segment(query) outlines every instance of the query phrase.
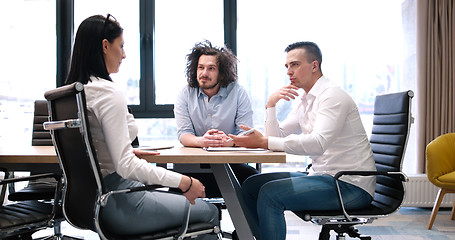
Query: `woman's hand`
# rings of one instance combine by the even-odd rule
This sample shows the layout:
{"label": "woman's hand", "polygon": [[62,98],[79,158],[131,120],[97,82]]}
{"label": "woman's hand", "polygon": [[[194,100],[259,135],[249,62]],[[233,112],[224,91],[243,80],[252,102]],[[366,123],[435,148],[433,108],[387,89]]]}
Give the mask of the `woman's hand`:
{"label": "woman's hand", "polygon": [[198,198],[204,198],[205,196],[205,187],[198,179],[182,175],[182,179],[180,183],[179,188],[184,194],[185,197],[189,200],[191,204],[195,204],[195,199]]}
{"label": "woman's hand", "polygon": [[134,148],[133,147],[133,152],[137,157],[141,158],[141,156],[150,155],[159,155],[160,153],[156,151],[145,150]]}

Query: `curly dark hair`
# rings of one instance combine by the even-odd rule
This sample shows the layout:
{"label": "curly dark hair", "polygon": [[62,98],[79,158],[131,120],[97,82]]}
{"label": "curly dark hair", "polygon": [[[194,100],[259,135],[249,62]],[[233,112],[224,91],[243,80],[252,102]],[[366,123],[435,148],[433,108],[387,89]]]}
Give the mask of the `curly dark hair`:
{"label": "curly dark hair", "polygon": [[197,74],[198,62],[201,55],[214,55],[216,56],[219,69],[219,81],[221,87],[226,87],[228,84],[237,80],[237,58],[230,49],[225,46],[220,48],[213,47],[210,41],[206,40],[202,42],[196,43],[194,47],[192,48],[191,53],[186,56],[187,58],[186,73],[187,81],[190,87],[199,87],[197,79]]}

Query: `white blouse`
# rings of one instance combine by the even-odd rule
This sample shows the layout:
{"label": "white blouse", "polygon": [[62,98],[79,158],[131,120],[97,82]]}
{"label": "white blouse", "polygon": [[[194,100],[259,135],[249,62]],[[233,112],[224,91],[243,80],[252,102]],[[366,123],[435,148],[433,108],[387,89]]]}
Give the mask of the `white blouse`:
{"label": "white blouse", "polygon": [[133,149],[131,145],[132,140],[136,137],[138,130],[137,126],[132,115],[128,113],[126,100],[123,92],[117,88],[116,83],[103,79],[92,76],[89,82],[84,86],[85,90],[88,114],[88,118],[93,142],[103,177],[115,172],[124,178],[138,181],[147,184],[159,184],[170,187],[178,187],[181,180],[181,174],[159,167],[153,165],[144,160],[139,158],[133,153]]}

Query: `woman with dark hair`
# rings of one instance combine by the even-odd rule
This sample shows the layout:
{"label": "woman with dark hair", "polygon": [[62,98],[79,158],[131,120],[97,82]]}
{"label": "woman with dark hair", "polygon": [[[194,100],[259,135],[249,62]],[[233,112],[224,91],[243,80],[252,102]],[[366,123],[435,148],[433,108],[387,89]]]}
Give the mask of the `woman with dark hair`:
{"label": "woman with dark hair", "polygon": [[84,84],[90,128],[94,145],[107,191],[139,186],[146,184],[156,184],[181,189],[184,196],[163,192],[139,192],[126,195],[116,195],[111,197],[101,213],[103,225],[111,231],[118,234],[138,234],[162,230],[180,225],[183,221],[185,201],[188,199],[193,205],[191,209],[190,222],[209,222],[219,226],[218,211],[216,206],[203,201],[198,198],[205,197],[205,188],[199,180],[153,165],[137,157],[141,155],[158,153],[138,150],[132,148],[131,141],[136,137],[138,130],[132,115],[128,113],[126,100],[123,93],[108,75],[118,72],[121,62],[126,56],[123,47],[123,30],[115,19],[110,15],[106,17],[96,15],[88,18],[82,22],[77,31],[69,74],[65,83],[80,82]]}

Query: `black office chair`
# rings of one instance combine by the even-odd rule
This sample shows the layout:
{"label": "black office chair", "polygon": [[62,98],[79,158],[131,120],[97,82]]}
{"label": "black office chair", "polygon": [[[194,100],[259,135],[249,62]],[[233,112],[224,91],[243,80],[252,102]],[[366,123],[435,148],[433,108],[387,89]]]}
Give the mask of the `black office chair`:
{"label": "black office chair", "polygon": [[43,124],[44,122],[48,121],[49,113],[48,115],[47,102],[46,100],[35,100],[34,105],[34,118],[33,123],[32,142],[32,146],[52,146],[52,139],[50,133],[50,131],[44,129]]}
{"label": "black office chair", "polygon": [[[32,239],[32,234],[40,230],[45,229],[54,225],[54,219],[55,215],[58,210],[58,206],[54,205],[52,201],[34,200],[29,200],[25,201],[20,201],[7,204],[3,204],[0,208],[0,239],[17,240],[27,240]],[[0,180],[0,184],[2,187],[2,191],[4,190],[6,185],[24,181],[30,181],[45,178],[51,178],[60,179],[60,175],[52,173],[33,175],[25,177],[8,178],[9,174],[7,170],[1,167],[0,171],[5,172],[5,179]],[[58,199],[58,195],[56,195],[52,198]],[[60,187],[59,183],[56,188]]]}
{"label": "black office chair", "polygon": [[[55,204],[55,208],[52,214],[52,218],[47,227],[54,227],[54,234],[50,236],[41,238],[44,239],[60,239],[65,238],[69,239],[72,238],[61,234],[61,222],[64,220],[59,201],[54,201],[56,194],[58,182],[61,180],[61,171],[58,166],[54,169],[33,169],[30,173],[31,176],[40,176],[39,178],[33,177],[29,180],[27,185],[22,189],[16,191],[14,186],[16,181],[10,181],[12,182],[9,186],[8,200],[19,203],[23,201],[28,202],[31,200],[41,200],[41,202],[45,201],[49,203]],[[52,146],[52,139],[49,131],[44,129],[43,125],[48,119],[47,100],[36,100],[34,103],[34,112],[32,136],[32,146]],[[10,177],[14,177],[14,173],[10,173]]]}
{"label": "black office chair", "polygon": [[373,222],[376,218],[385,217],[395,212],[400,208],[405,196],[404,182],[408,180],[407,176],[401,172],[402,163],[404,158],[410,126],[412,121],[411,110],[411,100],[414,94],[412,91],[395,93],[377,96],[375,100],[373,124],[372,134],[370,140],[377,171],[341,171],[334,176],[337,180],[344,175],[349,175],[376,176],[376,187],[373,201],[369,206],[362,209],[350,210],[347,212],[341,199],[340,191],[337,184],[338,194],[342,208],[337,211],[294,211],[295,214],[306,221],[310,221],[317,224],[323,225],[318,240],[328,240],[330,237],[330,231],[333,230],[338,234],[336,239],[345,239],[345,234],[354,237],[362,239],[371,239],[371,237],[360,235],[354,226],[360,224],[365,224]]}
{"label": "black office chair", "polygon": [[[115,194],[126,194],[138,191],[153,190],[162,186],[150,185],[141,187],[108,192],[106,191],[90,135],[83,84],[75,83],[46,92],[45,97],[48,101],[50,121],[44,124],[45,129],[50,129],[59,162],[63,172],[64,179],[63,206],[64,216],[69,223],[78,228],[87,229],[97,232],[101,239],[176,239],[203,234],[219,234],[219,227],[205,223],[189,224],[189,209],[184,225],[178,228],[168,229],[164,231],[150,233],[145,236],[133,236],[117,235],[110,232],[105,228],[99,216],[109,197]],[[188,210],[190,205],[188,201]]]}
{"label": "black office chair", "polygon": [[[38,179],[34,181],[30,181],[27,186],[22,189],[15,191],[15,187],[10,187],[10,193],[8,196],[8,200],[13,201],[37,200],[44,199],[49,200],[54,198],[57,181],[53,178],[44,178],[42,179]],[[48,120],[47,101],[45,100],[36,100],[34,103],[34,117],[33,121],[32,142],[32,146],[52,146],[52,141],[51,137],[50,132],[43,129],[43,123]],[[48,168],[44,171],[32,171],[30,174],[32,175],[44,173],[48,173]],[[57,167],[58,172],[60,172]]]}

